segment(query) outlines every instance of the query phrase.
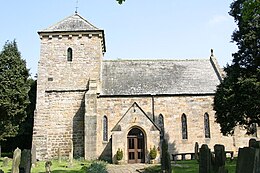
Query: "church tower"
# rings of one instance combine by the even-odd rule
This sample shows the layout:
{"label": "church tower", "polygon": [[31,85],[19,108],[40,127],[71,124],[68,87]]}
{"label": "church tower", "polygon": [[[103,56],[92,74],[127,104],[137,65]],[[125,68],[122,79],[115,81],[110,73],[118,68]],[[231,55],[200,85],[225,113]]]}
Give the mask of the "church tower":
{"label": "church tower", "polygon": [[99,29],[80,16],[76,13],[48,28],[38,32],[41,42],[40,59],[38,65],[37,94],[37,99],[34,123],[33,138],[33,143],[36,147],[37,159],[43,159],[57,156],[58,149],[63,155],[67,155],[71,152],[80,157],[86,156],[84,149],[89,147],[85,145],[95,145],[95,139],[89,142],[84,139],[87,134],[85,132],[86,128],[94,128],[92,129],[87,129],[89,133],[93,134],[96,130],[94,125],[90,127],[83,122],[89,121],[88,115],[94,116],[91,119],[93,124],[95,124],[95,109],[93,109],[93,101],[99,91],[102,58],[105,51],[105,44],[104,31]]}

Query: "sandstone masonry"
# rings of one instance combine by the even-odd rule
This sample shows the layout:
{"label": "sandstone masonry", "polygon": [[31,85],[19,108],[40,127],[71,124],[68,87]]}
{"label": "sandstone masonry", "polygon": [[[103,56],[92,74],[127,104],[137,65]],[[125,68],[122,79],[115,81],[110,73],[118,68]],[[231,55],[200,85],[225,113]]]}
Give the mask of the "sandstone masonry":
{"label": "sandstone masonry", "polygon": [[[159,155],[155,160],[160,162],[160,156],[162,135],[164,131],[164,137],[169,141],[168,148],[170,154],[186,152],[193,152],[196,141],[199,145],[206,144],[211,148],[216,144],[223,144],[227,150],[238,151],[238,147],[246,146],[248,140],[252,136],[246,136],[242,128],[238,126],[233,137],[222,136],[220,129],[214,118],[215,114],[212,107],[215,89],[221,80],[222,73],[212,52],[210,59],[190,60],[103,60],[103,55],[106,51],[104,31],[97,28],[78,14],[74,14],[52,26],[39,32],[41,43],[40,59],[38,66],[37,95],[37,103],[35,113],[33,136],[33,142],[36,147],[36,159],[48,159],[57,157],[59,149],[63,157],[67,157],[71,151],[71,140],[73,144],[73,157],[83,157],[87,159],[101,159],[116,162],[115,154],[118,149],[123,149],[123,162],[128,163],[149,162],[149,152],[151,148],[157,147]],[[185,114],[186,122],[182,119]]]}

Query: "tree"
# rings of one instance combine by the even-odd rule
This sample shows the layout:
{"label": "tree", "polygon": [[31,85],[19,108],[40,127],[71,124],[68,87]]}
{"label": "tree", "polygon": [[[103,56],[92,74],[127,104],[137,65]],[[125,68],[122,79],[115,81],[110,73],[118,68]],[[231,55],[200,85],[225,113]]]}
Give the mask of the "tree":
{"label": "tree", "polygon": [[2,51],[0,53],[0,82],[1,80],[0,87],[0,141],[5,139],[9,137],[15,136],[18,132],[20,123],[23,122],[27,114],[26,110],[29,103],[28,92],[30,88],[28,81],[29,73],[28,69],[26,68],[26,64],[25,60],[21,59],[21,55],[18,50],[17,45],[15,41],[10,42],[8,41],[4,46]]}
{"label": "tree", "polygon": [[117,0],[118,3],[121,4],[126,1],[124,0]]}
{"label": "tree", "polygon": [[238,28],[232,33],[232,41],[235,42],[238,47],[238,51],[232,55],[233,57],[232,64],[225,67],[226,76],[217,88],[216,94],[214,100],[214,109],[216,112],[216,121],[221,125],[221,132],[225,135],[234,133],[234,129],[237,125],[241,125],[246,129],[248,134],[252,134],[256,132],[256,124],[260,125],[260,37],[260,0],[236,0],[230,5],[231,9],[229,13],[234,19],[238,26]]}

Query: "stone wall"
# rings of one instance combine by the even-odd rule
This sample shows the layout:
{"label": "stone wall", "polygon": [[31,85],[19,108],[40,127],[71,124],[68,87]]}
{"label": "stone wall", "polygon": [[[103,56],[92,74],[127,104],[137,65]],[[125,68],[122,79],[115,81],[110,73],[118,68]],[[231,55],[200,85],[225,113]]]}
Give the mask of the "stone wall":
{"label": "stone wall", "polygon": [[[223,136],[220,132],[219,124],[215,123],[215,113],[212,106],[213,100],[213,96],[150,96],[128,97],[104,97],[100,96],[98,99],[97,128],[97,149],[98,155],[102,153],[108,144],[102,140],[102,119],[105,114],[108,118],[108,136],[110,136],[114,133],[111,131],[122,117],[132,105],[135,101],[152,120],[153,116],[153,103],[154,107],[155,122],[158,124],[159,115],[162,114],[164,118],[165,135],[169,142],[169,150],[170,154],[184,152],[194,152],[195,141],[200,144],[207,144],[211,149],[216,144],[224,144],[227,150],[232,150],[247,144],[242,142],[236,144],[234,139],[231,137]],[[187,117],[188,135],[188,139],[182,139],[181,116],[184,112]],[[210,138],[205,138],[204,121],[204,115],[206,112],[209,116],[210,132]],[[124,125],[128,127],[128,124]]]}
{"label": "stone wall", "polygon": [[[67,36],[51,35],[53,37],[43,35],[45,36],[41,36],[41,58],[39,62],[39,77],[43,77],[40,79],[45,82],[45,90],[65,90],[86,89],[89,78],[99,79],[100,75],[101,62],[102,52],[101,39],[98,35],[94,35],[90,37],[86,35],[77,36],[77,35],[71,37]],[[67,61],[67,49],[72,47],[72,61]]]}
{"label": "stone wall", "polygon": [[[40,35],[41,42],[40,59],[38,65],[37,94],[37,101],[34,121],[33,142],[36,146],[37,152],[37,159],[47,159],[56,156],[59,147],[63,155],[68,155],[70,148],[70,140],[73,140],[74,145],[74,156],[84,156],[84,127],[85,103],[85,93],[88,89],[89,82],[90,78],[98,82],[100,81],[101,62],[103,55],[102,34],[98,32],[93,33],[91,32],[42,32]],[[67,52],[68,48],[72,48],[72,61],[67,61]]]}
{"label": "stone wall", "polygon": [[[46,100],[48,100],[48,104],[44,112],[47,116],[44,117],[48,118],[40,123],[42,123],[42,128],[38,129],[36,123],[34,130],[34,143],[36,143],[37,154],[37,158],[39,158],[43,148],[38,142],[37,144],[37,139],[45,143],[45,147],[47,148],[44,158],[51,158],[57,156],[59,147],[63,156],[67,156],[71,149],[70,146],[71,146],[70,141],[73,140],[74,152],[74,156],[83,157],[84,149],[84,115],[85,111],[84,96],[85,92],[50,92],[46,94]],[[46,134],[46,138],[42,139],[42,138],[38,139],[38,133],[41,133],[42,129]],[[37,113],[37,117],[40,119],[35,119],[38,124],[41,118],[44,114]]]}

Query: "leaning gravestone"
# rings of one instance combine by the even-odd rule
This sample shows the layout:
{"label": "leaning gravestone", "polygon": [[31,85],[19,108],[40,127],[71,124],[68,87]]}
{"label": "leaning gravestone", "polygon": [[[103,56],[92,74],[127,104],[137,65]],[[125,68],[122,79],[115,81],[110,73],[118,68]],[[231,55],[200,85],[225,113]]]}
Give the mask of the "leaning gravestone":
{"label": "leaning gravestone", "polygon": [[14,152],[13,157],[12,169],[11,173],[19,173],[19,168],[21,156],[21,150],[18,148],[16,148]]}
{"label": "leaning gravestone", "polygon": [[225,168],[225,164],[226,158],[225,149],[224,145],[216,144],[214,147],[215,156],[214,163],[214,172],[219,173],[227,173],[227,170]]}
{"label": "leaning gravestone", "polygon": [[26,173],[30,173],[31,167],[31,150],[28,150],[26,149],[22,151],[21,158],[21,162],[19,167],[20,171],[20,173],[22,172]]}
{"label": "leaning gravestone", "polygon": [[206,144],[203,144],[200,149],[199,152],[200,153],[199,156],[199,173],[211,173],[212,171],[212,167],[211,160],[212,158],[211,151]]}

